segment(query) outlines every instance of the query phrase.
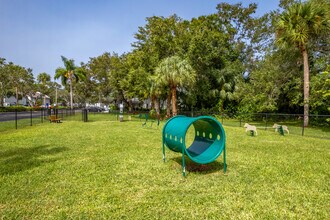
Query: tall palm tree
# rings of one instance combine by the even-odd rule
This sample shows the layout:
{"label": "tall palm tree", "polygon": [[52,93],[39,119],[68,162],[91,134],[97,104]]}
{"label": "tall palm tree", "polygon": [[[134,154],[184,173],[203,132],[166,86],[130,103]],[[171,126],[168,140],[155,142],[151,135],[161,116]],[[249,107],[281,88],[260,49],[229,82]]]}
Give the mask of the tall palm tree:
{"label": "tall palm tree", "polygon": [[169,86],[172,97],[172,110],[173,116],[177,116],[177,97],[176,92],[178,88],[183,88],[191,85],[195,83],[196,79],[196,74],[194,70],[188,62],[188,61],[181,58],[177,56],[173,56],[164,59],[159,65],[156,69],[156,74],[160,81]]}
{"label": "tall palm tree", "polygon": [[61,78],[62,85],[67,85],[65,84],[69,83],[70,89],[70,108],[73,109],[73,92],[72,94],[73,88],[72,90],[73,85],[72,84],[74,79],[75,79],[77,83],[80,80],[84,80],[86,75],[82,68],[75,66],[74,61],[73,59],[68,60],[66,57],[62,56],[61,57],[65,68],[60,67],[56,69],[54,79],[58,79]]}
{"label": "tall palm tree", "polygon": [[309,0],[309,1],[302,3],[296,3],[291,6],[281,15],[277,24],[277,28],[276,39],[278,45],[282,47],[289,47],[294,46],[299,49],[301,53],[303,58],[304,72],[304,127],[308,126],[309,104],[309,87],[310,81],[309,72],[308,51],[307,51],[309,43],[324,31],[329,31],[330,24],[329,23],[329,15],[327,12],[326,7]]}

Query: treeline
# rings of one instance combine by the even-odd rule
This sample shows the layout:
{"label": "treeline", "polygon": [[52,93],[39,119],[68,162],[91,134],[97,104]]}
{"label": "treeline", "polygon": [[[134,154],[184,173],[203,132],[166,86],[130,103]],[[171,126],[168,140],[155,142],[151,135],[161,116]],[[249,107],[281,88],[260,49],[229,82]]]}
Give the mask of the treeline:
{"label": "treeline", "polygon": [[[263,112],[304,113],[304,105],[310,108],[310,113],[319,114],[329,114],[330,108],[329,50],[330,2],[325,0],[311,0],[304,2],[289,0],[281,0],[279,9],[258,17],[253,16],[258,6],[254,4],[245,7],[241,4],[232,5],[225,3],[218,4],[216,13],[185,20],[176,15],[165,17],[154,16],[146,18],[146,24],[137,30],[132,51],[121,55],[114,53],[106,53],[92,58],[86,63],[81,63],[79,67],[74,65],[74,61],[62,57],[64,68],[56,70],[56,77],[61,78],[66,90],[59,90],[59,101],[70,103],[70,90],[75,103],[102,103],[109,104],[124,102],[129,109],[133,106],[132,99],[144,100],[148,98],[152,101],[152,107],[158,114],[161,105],[167,106],[167,116],[174,115],[179,111],[195,109],[211,109],[218,112]],[[50,96],[54,100],[56,83],[52,82],[49,75],[45,73],[40,74],[35,83],[31,70],[9,63],[2,59],[0,65],[1,97],[11,94],[25,95],[31,92],[39,91]],[[307,54],[308,67],[308,96],[304,95],[306,84],[306,60],[304,63],[304,50]],[[303,8],[308,4],[312,5],[313,10],[307,11]],[[305,6],[300,9],[292,10],[297,6]],[[297,35],[289,36],[290,32]],[[315,8],[320,9],[316,14]],[[313,27],[309,26],[313,22]]]}

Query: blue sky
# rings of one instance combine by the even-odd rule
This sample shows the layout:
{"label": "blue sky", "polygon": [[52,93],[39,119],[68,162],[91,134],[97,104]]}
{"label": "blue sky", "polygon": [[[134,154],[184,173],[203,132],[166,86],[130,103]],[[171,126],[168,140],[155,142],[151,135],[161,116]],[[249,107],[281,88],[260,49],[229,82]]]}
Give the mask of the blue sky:
{"label": "blue sky", "polygon": [[279,0],[228,0],[224,1],[216,0],[0,0],[0,57],[26,68],[32,68],[35,78],[40,72],[45,72],[53,76],[56,68],[62,66],[61,55],[75,60],[77,66],[82,62],[88,62],[89,57],[95,57],[107,52],[116,52],[120,54],[131,51],[131,44],[134,40],[134,35],[137,31],[139,26],[145,26],[145,17],[156,16],[162,16],[166,17],[175,14],[184,19],[188,19],[217,12],[215,6],[221,2],[227,2],[233,4],[241,2],[246,6],[253,1],[258,4],[257,16],[278,8]]}

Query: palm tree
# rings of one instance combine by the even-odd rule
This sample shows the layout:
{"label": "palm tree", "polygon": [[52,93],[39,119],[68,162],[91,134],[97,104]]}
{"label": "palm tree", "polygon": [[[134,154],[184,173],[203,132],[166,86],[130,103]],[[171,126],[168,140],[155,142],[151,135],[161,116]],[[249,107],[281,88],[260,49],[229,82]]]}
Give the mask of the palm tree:
{"label": "palm tree", "polygon": [[169,86],[172,97],[172,110],[173,116],[177,116],[177,97],[176,92],[178,88],[183,88],[187,86],[190,86],[195,83],[196,79],[196,74],[194,70],[188,62],[188,61],[181,58],[177,56],[173,56],[164,59],[159,65],[156,69],[156,74],[158,79],[165,84]]}
{"label": "palm tree", "polygon": [[81,79],[85,79],[85,75],[86,75],[82,68],[75,66],[74,61],[73,59],[68,60],[66,57],[62,56],[61,57],[64,64],[65,68],[60,67],[56,69],[54,79],[58,79],[61,78],[62,85],[66,85],[68,81],[70,88],[70,108],[73,109],[73,98],[72,87],[73,87],[72,83],[75,78],[76,82],[77,82]]}
{"label": "palm tree", "polygon": [[330,24],[329,23],[329,14],[328,14],[325,6],[322,7],[321,5],[314,3],[310,0],[310,1],[302,3],[297,3],[292,5],[281,15],[277,24],[277,28],[276,39],[278,45],[282,47],[287,47],[294,46],[299,49],[301,53],[303,58],[304,72],[304,127],[308,126],[309,104],[309,85],[310,79],[309,75],[308,48],[308,44],[320,34],[324,31],[329,31]]}

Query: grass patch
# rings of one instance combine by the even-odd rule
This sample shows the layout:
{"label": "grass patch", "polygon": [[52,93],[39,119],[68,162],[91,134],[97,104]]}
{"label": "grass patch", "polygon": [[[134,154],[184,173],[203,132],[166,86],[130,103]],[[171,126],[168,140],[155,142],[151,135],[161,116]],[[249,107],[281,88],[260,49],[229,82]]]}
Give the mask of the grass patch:
{"label": "grass patch", "polygon": [[[181,155],[166,149],[167,163],[162,163],[161,137],[162,125],[158,128],[142,127],[142,121],[119,122],[115,120],[98,120],[85,123],[78,121],[65,121],[59,124],[44,123],[18,130],[12,130],[0,134],[0,216],[4,219],[58,219],[77,218],[100,219],[237,219],[284,219],[288,218],[305,219],[330,219],[329,204],[330,159],[329,140],[291,135],[281,136],[277,133],[258,129],[258,137],[252,137],[246,134],[244,128],[225,126],[227,138],[227,175],[223,175],[222,168],[223,164],[222,155],[213,163],[206,165],[195,164],[187,159],[187,178],[181,177]],[[101,115],[94,117],[106,117]]]}

